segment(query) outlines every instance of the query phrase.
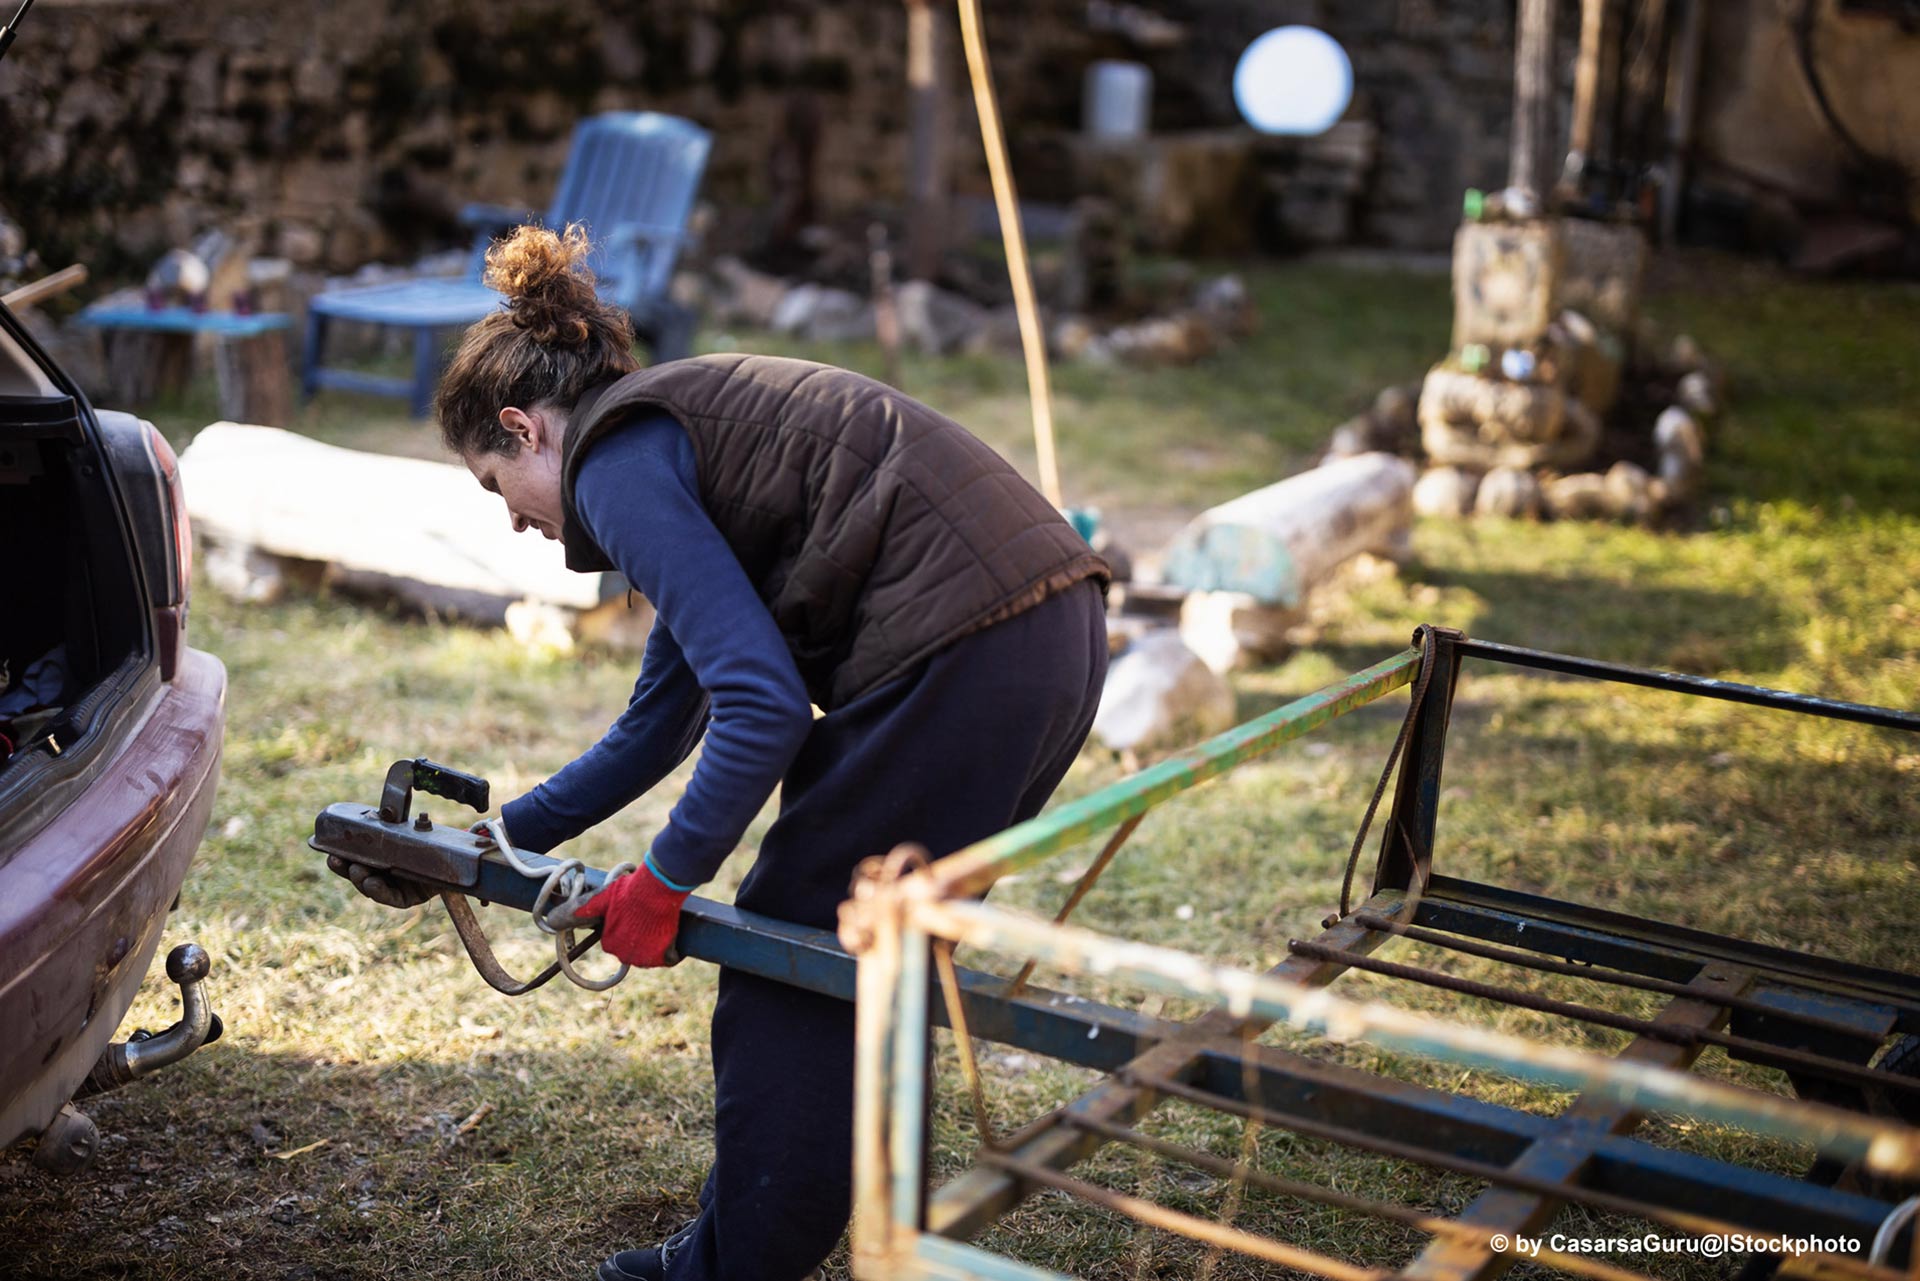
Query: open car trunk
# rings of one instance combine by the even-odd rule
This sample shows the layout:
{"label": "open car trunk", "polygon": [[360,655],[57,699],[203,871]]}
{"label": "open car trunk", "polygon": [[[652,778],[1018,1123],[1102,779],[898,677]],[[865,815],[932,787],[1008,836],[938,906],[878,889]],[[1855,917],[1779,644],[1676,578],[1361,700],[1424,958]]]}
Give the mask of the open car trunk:
{"label": "open car trunk", "polygon": [[[0,860],[59,808],[88,758],[107,740],[116,719],[138,715],[158,679],[142,587],[121,506],[93,424],[85,416],[76,397],[33,376],[16,351],[0,351],[0,831]],[[0,330],[0,345],[14,347],[11,335]]]}

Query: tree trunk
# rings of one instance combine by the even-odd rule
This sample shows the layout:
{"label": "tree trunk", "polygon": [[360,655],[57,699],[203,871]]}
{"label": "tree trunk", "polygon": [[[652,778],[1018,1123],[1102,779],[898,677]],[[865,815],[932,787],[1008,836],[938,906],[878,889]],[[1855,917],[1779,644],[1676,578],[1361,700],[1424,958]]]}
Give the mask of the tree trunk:
{"label": "tree trunk", "polygon": [[115,403],[130,407],[145,405],[163,395],[177,394],[185,388],[192,368],[193,334],[107,328],[101,331],[104,362]]}
{"label": "tree trunk", "polygon": [[568,572],[560,546],[531,534],[513,534],[504,504],[478,486],[462,466],[341,449],[277,429],[221,423],[205,428],[181,455],[180,468],[194,530],[216,540],[276,556],[330,563],[343,571],[410,580],[442,589],[588,610],[602,603],[600,576]]}
{"label": "tree trunk", "polygon": [[283,330],[270,330],[254,336],[223,338],[216,343],[215,358],[221,417],[237,423],[278,426],[290,421],[292,410],[291,380]]}
{"label": "tree trunk", "polygon": [[1551,185],[1550,169],[1554,91],[1553,61],[1555,20],[1558,0],[1521,0],[1516,57],[1515,92],[1510,155],[1510,185],[1543,198]]}
{"label": "tree trunk", "polygon": [[1579,185],[1573,194],[1578,195],[1591,189],[1592,173],[1602,162],[1597,150],[1600,143],[1599,128],[1602,116],[1601,100],[1612,92],[1613,85],[1603,74],[1606,61],[1605,52],[1610,29],[1618,25],[1613,22],[1614,0],[1583,0],[1581,33],[1571,120],[1569,126],[1568,163],[1569,175]]}
{"label": "tree trunk", "polygon": [[906,277],[910,279],[933,280],[938,276],[947,242],[946,211],[948,200],[948,128],[944,60],[947,47],[941,13],[927,0],[906,0],[908,23],[908,52],[907,65],[910,121],[908,201],[905,252]]}
{"label": "tree trunk", "polygon": [[1202,513],[1174,540],[1166,555],[1165,575],[1167,582],[1190,590],[1243,592],[1262,605],[1295,607],[1338,566],[1362,551],[1401,556],[1411,528],[1414,467],[1405,460],[1382,452],[1349,457],[1289,478]]}
{"label": "tree trunk", "polygon": [[1660,194],[1659,235],[1661,243],[1671,245],[1676,241],[1689,165],[1701,59],[1707,17],[1705,0],[1688,0],[1670,70],[1667,109],[1667,177]]}

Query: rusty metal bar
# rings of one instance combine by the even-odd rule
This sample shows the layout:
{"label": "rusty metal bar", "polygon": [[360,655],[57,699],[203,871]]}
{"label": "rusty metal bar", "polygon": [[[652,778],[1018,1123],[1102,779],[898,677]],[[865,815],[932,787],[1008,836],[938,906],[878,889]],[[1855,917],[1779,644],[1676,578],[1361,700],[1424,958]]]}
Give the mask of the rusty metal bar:
{"label": "rusty metal bar", "polygon": [[978,1159],[1023,1179],[1057,1190],[1155,1227],[1271,1262],[1319,1275],[1333,1281],[1386,1281],[1393,1274],[1385,1269],[1360,1267],[1322,1254],[1268,1239],[1091,1184],[1005,1153],[983,1152]]}
{"label": "rusty metal bar", "polygon": [[[1460,670],[1459,643],[1466,638],[1458,630],[1428,627],[1421,632],[1431,645],[1434,672],[1421,674],[1420,703],[1412,712],[1410,739],[1380,843],[1371,890],[1394,889],[1422,893],[1432,864],[1447,733]],[[1348,900],[1343,889],[1341,912],[1347,911]]]}
{"label": "rusty metal bar", "polygon": [[[1492,1246],[1493,1231],[1425,1213],[1407,1206],[1371,1199],[1302,1181],[1285,1178],[1257,1170],[1245,1170],[1244,1179],[1263,1190],[1386,1219],[1430,1234],[1464,1239],[1503,1254],[1519,1256],[1511,1242],[1503,1250]],[[1202,1151],[1149,1136],[1137,1130],[1087,1117],[1068,1117],[1067,1124],[1092,1130],[1111,1141],[1124,1143],[1229,1178],[1241,1165]],[[1543,1248],[1538,1255],[1528,1254],[1523,1257],[1577,1274],[1612,1281],[1643,1281],[1643,1274]]]}
{"label": "rusty metal bar", "polygon": [[[1055,924],[1064,924],[1146,816],[1142,813],[1126,819],[1114,833],[1095,860],[1082,875],[1067,899],[1053,919]],[[1008,987],[1006,995],[1010,998],[1020,995],[1038,964],[1030,959],[1025,962]]]}
{"label": "rusty metal bar", "polygon": [[929,1233],[914,1237],[905,1257],[891,1271],[856,1274],[864,1281],[1074,1281],[1064,1274],[1049,1269],[1032,1266],[961,1242],[954,1241]]}
{"label": "rusty metal bar", "polygon": [[[851,950],[858,952],[857,971],[854,1144],[855,1162],[852,1256],[854,1272],[863,1278],[893,1275],[906,1232],[889,1213],[893,1179],[891,1125],[895,1114],[891,1105],[897,1072],[893,1059],[897,1015],[896,994],[900,977],[901,920],[898,912],[869,894],[865,916],[844,926],[841,934]],[[878,878],[878,865],[863,870]]]}
{"label": "rusty metal bar", "polygon": [[[1238,1099],[1164,1076],[1155,1076],[1129,1069],[1116,1075],[1194,1105],[1239,1116],[1255,1116],[1268,1126],[1338,1143],[1362,1151],[1519,1189],[1555,1195],[1563,1194],[1593,1209],[1663,1222],[1683,1230],[1701,1233],[1739,1227],[1736,1223],[1701,1218],[1595,1189],[1575,1187],[1513,1171],[1509,1166],[1446,1153],[1413,1143],[1382,1137],[1364,1130],[1266,1108],[1252,1100]],[[1077,1125],[1077,1118],[1069,1115],[1066,1122]]]}
{"label": "rusty metal bar", "polygon": [[1591,960],[1685,982],[1707,963],[1719,961],[1755,970],[1758,974],[1849,1002],[1883,1005],[1900,1013],[1904,1030],[1920,1031],[1920,1001],[1915,976],[1753,942],[1435,873],[1414,919],[1417,923],[1508,944],[1524,944],[1575,960]]}
{"label": "rusty metal bar", "polygon": [[901,931],[898,976],[893,995],[895,1006],[892,1058],[893,1079],[888,1161],[893,1174],[889,1208],[894,1222],[924,1231],[928,1164],[929,1054],[931,1031],[929,1015],[931,940],[909,917]]}
{"label": "rusty metal bar", "polygon": [[[1674,1209],[1580,1184],[1570,1184],[1493,1162],[1477,1160],[1294,1113],[1282,1113],[1251,1100],[1237,1098],[1177,1080],[1124,1069],[1119,1078],[1201,1107],[1238,1116],[1251,1116],[1272,1127],[1341,1144],[1352,1149],[1484,1181],[1500,1186],[1576,1202],[1592,1210],[1643,1219],[1695,1235],[1751,1230],[1733,1219],[1718,1219]],[[1848,1275],[1876,1281],[1897,1281],[1897,1274],[1842,1256],[1834,1256]],[[1069,1124],[1078,1124],[1077,1114],[1062,1118]]]}
{"label": "rusty metal bar", "polygon": [[1053,926],[970,901],[936,902],[912,898],[904,906],[910,922],[934,935],[1015,954],[1031,955],[1065,970],[1120,980],[1172,995],[1220,1001],[1238,1018],[1258,1014],[1339,1041],[1360,1040],[1463,1066],[1491,1069],[1516,1078],[1586,1091],[1638,1110],[1676,1111],[1810,1144],[1832,1156],[1863,1161],[1875,1172],[1911,1177],[1920,1174],[1920,1130],[1818,1104],[1786,1100],[1722,1082],[1528,1041],[1478,1027],[1464,1027],[1386,1006],[1345,1000],[1329,992],[1211,964],[1167,948],[1107,938],[1072,926]]}
{"label": "rusty metal bar", "polygon": [[[1797,1071],[1851,1084],[1920,1095],[1920,1078],[1910,1078],[1703,1027],[1668,1025],[1583,1004],[1559,1000],[1407,964],[1368,957],[1351,959],[1348,964],[1353,968],[1540,1013],[1558,1016],[1685,1046],[1715,1045],[1738,1053],[1739,1057],[1765,1066]],[[1292,939],[1289,951],[1316,959],[1328,959],[1325,945]]]}
{"label": "rusty metal bar", "polygon": [[988,1112],[983,1085],[975,1057],[972,1034],[969,1029],[953,957],[954,945],[944,940],[934,943],[934,960],[960,1060],[964,1080],[968,1088],[981,1145],[988,1150],[999,1150],[1002,1146]]}
{"label": "rusty metal bar", "polygon": [[[1583,1094],[1556,1119],[1553,1131],[1534,1142],[1512,1164],[1515,1169],[1571,1186],[1578,1185],[1602,1135],[1625,1133],[1637,1128],[1642,1118],[1636,1109],[1615,1100]],[[1568,1198],[1565,1193],[1522,1194],[1502,1187],[1484,1191],[1461,1215],[1461,1219],[1514,1233],[1546,1227]],[[1508,1260],[1452,1243],[1433,1242],[1405,1271],[1409,1281],[1485,1281],[1504,1272]],[[1705,1000],[1676,997],[1659,1016],[1667,1025],[1699,1030],[1724,1022],[1728,1011],[1712,1002],[1711,994],[1745,988],[1754,978],[1750,971],[1710,966],[1695,977],[1694,983],[1710,996]],[[1621,1051],[1621,1060],[1638,1059],[1667,1068],[1690,1069],[1700,1050],[1697,1042],[1676,1042],[1644,1033]]]}
{"label": "rusty metal bar", "polygon": [[[1141,1118],[1161,1102],[1158,1092],[1111,1077],[1069,1104],[1038,1120],[1006,1140],[1006,1149],[1025,1159],[1060,1170],[1088,1157],[1101,1145],[1097,1137],[1064,1131],[1058,1123],[1070,1116]],[[1018,1203],[1026,1190],[1003,1172],[975,1167],[946,1184],[933,1198],[929,1208],[930,1231],[957,1238],[970,1237]],[[1184,1029],[1180,1039],[1167,1041],[1138,1056],[1124,1068],[1182,1078],[1198,1070],[1205,1046],[1211,1038],[1256,1033],[1269,1025],[1265,1020],[1243,1020],[1223,1010],[1214,1010]],[[1343,972],[1344,966],[1286,958],[1270,973],[1308,986],[1323,986]],[[1377,945],[1380,937],[1344,921],[1329,928],[1323,936],[1361,953]],[[1376,898],[1363,905],[1386,913],[1399,908],[1399,897],[1395,895]]]}
{"label": "rusty metal bar", "polygon": [[[1446,932],[1406,925],[1365,911],[1355,913],[1351,919],[1367,929],[1384,932],[1396,937],[1522,968],[1665,995],[1707,999],[1685,984],[1594,965],[1561,961],[1537,954],[1488,944]],[[1779,1018],[1844,1037],[1877,1042],[1883,1038],[1854,1025],[1788,1009],[1750,997],[1718,993],[1709,998],[1729,1009],[1771,1018]]]}

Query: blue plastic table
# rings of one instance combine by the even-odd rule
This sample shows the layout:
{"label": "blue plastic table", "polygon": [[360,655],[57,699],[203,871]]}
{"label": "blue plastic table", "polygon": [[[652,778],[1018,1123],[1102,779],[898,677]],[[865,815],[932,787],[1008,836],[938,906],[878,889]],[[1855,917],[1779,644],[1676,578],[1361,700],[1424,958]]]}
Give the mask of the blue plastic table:
{"label": "blue plastic table", "polygon": [[291,383],[285,344],[279,335],[291,327],[291,317],[281,312],[236,313],[229,311],[198,311],[185,307],[150,308],[143,305],[97,305],[82,310],[77,321],[106,332],[152,335],[163,345],[160,350],[115,350],[124,344],[112,344],[107,363],[115,396],[131,407],[151,398],[159,392],[184,383],[189,369],[191,338],[200,333],[216,337],[215,360],[223,417],[240,421],[282,425],[291,415]]}
{"label": "blue plastic table", "polygon": [[97,327],[180,334],[212,333],[224,338],[246,338],[291,327],[291,319],[286,313],[270,312],[243,314],[221,311],[197,311],[179,306],[157,309],[140,306],[93,306],[83,310],[77,318],[81,323]]}

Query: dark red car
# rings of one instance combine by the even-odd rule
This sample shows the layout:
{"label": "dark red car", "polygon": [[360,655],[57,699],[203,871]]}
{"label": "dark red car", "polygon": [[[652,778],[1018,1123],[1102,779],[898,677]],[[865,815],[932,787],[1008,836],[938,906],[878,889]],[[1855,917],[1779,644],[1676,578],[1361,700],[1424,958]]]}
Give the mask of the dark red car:
{"label": "dark red car", "polygon": [[97,412],[0,304],[0,1149],[39,1136],[38,1161],[53,1168],[78,1168],[90,1158],[96,1136],[92,1124],[69,1104],[76,1093],[112,1087],[189,1053],[219,1030],[198,983],[208,958],[192,944],[174,949],[166,968],[182,989],[183,1018],[157,1037],[111,1042],[156,953],[164,923],[210,818],[222,751],[226,677],[219,660],[186,646],[190,537],[173,451],[151,425],[126,414]]}

